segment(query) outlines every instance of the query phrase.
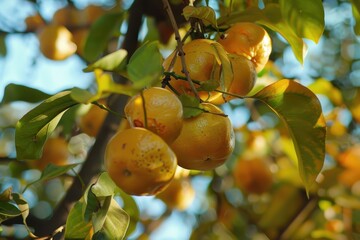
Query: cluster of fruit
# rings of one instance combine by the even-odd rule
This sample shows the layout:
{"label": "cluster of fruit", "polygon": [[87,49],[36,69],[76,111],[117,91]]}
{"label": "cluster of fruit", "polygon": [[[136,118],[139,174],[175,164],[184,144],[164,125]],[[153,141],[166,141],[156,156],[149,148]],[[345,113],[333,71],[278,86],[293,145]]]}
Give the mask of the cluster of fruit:
{"label": "cluster of fruit", "polygon": [[[213,79],[219,82],[219,88],[223,91],[199,91],[201,114],[190,118],[183,118],[183,105],[176,94],[182,94],[195,95],[188,81],[177,79],[170,79],[170,89],[155,87],[146,89],[137,95],[131,98],[125,107],[125,115],[130,125],[129,129],[117,132],[108,144],[105,153],[105,167],[113,181],[125,192],[132,195],[155,195],[166,189],[173,179],[178,166],[187,169],[206,171],[213,169],[223,164],[233,152],[235,142],[234,133],[231,121],[216,104],[221,104],[231,99],[236,95],[243,96],[249,93],[255,83],[257,72],[261,70],[268,60],[271,50],[271,41],[269,36],[263,28],[253,23],[238,23],[229,28],[217,42],[205,39],[199,39],[191,41],[183,46],[185,62],[191,78],[197,82],[203,82]],[[221,86],[221,64],[215,60],[219,45],[226,52],[232,69],[232,80],[227,82],[227,86]],[[183,67],[175,50],[164,62],[164,68],[183,76]]]}
{"label": "cluster of fruit", "polygon": [[40,50],[44,56],[52,60],[63,60],[77,52],[78,54],[82,55],[84,46],[91,24],[95,22],[99,17],[105,13],[105,10],[99,6],[94,5],[90,5],[83,9],[80,10],[72,6],[67,6],[56,11],[51,22],[47,24],[39,14],[27,17],[25,20],[27,31],[38,31],[38,37],[40,46]]}

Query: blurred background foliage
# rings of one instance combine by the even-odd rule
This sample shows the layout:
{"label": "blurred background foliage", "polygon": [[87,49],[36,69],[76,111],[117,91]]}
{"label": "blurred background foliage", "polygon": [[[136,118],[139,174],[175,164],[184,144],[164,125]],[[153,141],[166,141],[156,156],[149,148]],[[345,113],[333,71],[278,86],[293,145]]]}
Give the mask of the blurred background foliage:
{"label": "blurred background foliage", "polygon": [[[357,1],[335,0],[324,0],[325,20],[325,32],[317,44],[307,41],[308,51],[302,66],[296,59],[289,45],[280,35],[269,30],[273,43],[273,52],[265,69],[258,74],[257,89],[283,78],[296,79],[316,93],[321,102],[327,122],[326,159],[323,170],[308,198],[298,175],[296,154],[286,128],[278,118],[265,105],[253,100],[235,100],[223,105],[223,110],[230,116],[236,131],[236,149],[226,164],[211,172],[190,172],[191,187],[195,189],[195,198],[189,207],[182,211],[171,208],[157,197],[134,197],[136,205],[128,204],[133,201],[121,196],[117,199],[126,210],[136,212],[132,220],[132,232],[128,239],[332,239],[360,239],[360,43],[360,39],[354,32]],[[45,22],[49,23],[58,10],[70,4],[79,9],[84,9],[89,5],[99,5],[105,11],[127,11],[133,1],[91,0],[55,0],[39,1],[16,0],[8,1],[2,0],[0,4],[0,95],[2,99],[0,109],[0,193],[11,186],[14,192],[21,192],[26,185],[39,178],[41,173],[25,162],[16,160],[14,141],[14,127],[18,119],[41,100],[59,91],[73,87],[93,89],[94,75],[81,71],[88,65],[81,51],[63,61],[51,61],[41,54],[37,37],[37,29],[29,29],[24,21],[27,17],[39,13]],[[32,185],[22,194],[29,204],[31,214],[34,218],[45,219],[49,217],[75,177],[72,172],[58,178],[42,183]],[[68,141],[70,163],[81,163],[85,158],[95,138],[79,129],[81,118],[90,108],[84,105],[69,113],[69,121],[63,123],[55,132],[54,136],[65,136]],[[139,37],[139,43],[149,40],[161,40],[161,53],[166,57],[175,47],[173,36],[166,42],[168,33],[151,17],[145,17]],[[232,0],[201,2],[214,8],[219,16],[231,5],[233,9],[244,9],[252,1]],[[1,236],[21,239],[26,236],[26,229],[20,224],[11,225],[3,224]],[[119,38],[111,38],[107,51],[111,52],[122,45],[127,29],[126,16],[118,31]],[[22,89],[17,85],[23,85],[40,91]],[[259,1],[260,5],[270,1]],[[184,199],[192,197],[185,194]]]}

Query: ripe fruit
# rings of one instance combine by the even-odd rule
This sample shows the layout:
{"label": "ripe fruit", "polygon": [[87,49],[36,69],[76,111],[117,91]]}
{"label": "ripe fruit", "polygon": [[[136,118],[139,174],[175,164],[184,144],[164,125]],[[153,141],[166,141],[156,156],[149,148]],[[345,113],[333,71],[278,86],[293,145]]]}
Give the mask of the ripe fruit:
{"label": "ripe fruit", "polygon": [[[216,52],[215,48],[211,45],[214,41],[206,39],[197,39],[187,43],[183,45],[183,49],[185,53],[185,60],[187,69],[192,80],[196,80],[201,82],[206,81],[213,79],[218,80],[220,79],[215,77],[219,72],[219,65],[216,60]],[[184,94],[188,94],[193,95],[190,85],[187,81],[183,80],[177,80],[172,78],[170,83],[179,93]],[[221,93],[215,92],[210,92],[210,98],[208,92],[204,91],[199,92],[201,100],[207,100],[210,102],[218,98],[221,98]],[[181,76],[186,76],[182,71],[182,65],[181,60],[179,55],[176,60],[172,71]],[[170,56],[166,58],[163,65],[166,71],[170,65],[172,60],[177,52],[173,52]]]}
{"label": "ripe fruit", "polygon": [[235,183],[240,189],[247,193],[262,194],[269,190],[271,186],[273,181],[272,174],[270,170],[266,164],[262,159],[255,158],[250,160],[244,159],[239,159],[234,168],[233,174]]}
{"label": "ripe fruit", "polygon": [[[244,56],[232,54],[228,54],[231,64],[233,72],[233,80],[228,88],[227,92],[241,96],[245,96],[251,91],[255,84],[257,76],[256,70],[254,64]],[[217,99],[213,103],[217,104],[221,104],[235,98],[234,96],[223,94],[222,97]]]}
{"label": "ripe fruit", "polygon": [[177,157],[179,166],[189,169],[202,170],[211,170],[223,164],[231,154],[234,148],[235,141],[234,137],[234,133],[230,119],[227,117],[220,114],[224,114],[221,109],[210,103],[203,103],[202,106],[207,111],[195,117],[184,119],[184,124],[180,136],[173,142],[171,146]]}
{"label": "ripe fruit", "polygon": [[[147,119],[148,129],[163,138],[168,143],[173,142],[180,134],[183,123],[183,119],[182,117],[183,113],[182,104],[175,94],[166,89],[155,87],[143,90],[143,96],[145,100],[145,106]],[[145,127],[145,120],[143,102],[142,96],[139,94],[130,99],[126,105],[124,111],[129,122],[132,127]]]}
{"label": "ripe fruit", "polygon": [[87,113],[83,115],[80,119],[79,126],[82,132],[83,132],[92,137],[96,137],[107,115],[107,111],[95,105],[92,105]]}
{"label": "ripe fruit", "polygon": [[64,26],[58,25],[48,25],[43,28],[38,37],[39,38],[40,48],[41,51],[44,55],[46,57],[53,60],[63,60],[74,54],[76,51],[76,44],[72,40],[72,36],[71,32],[67,30]]}
{"label": "ripe fruit", "polygon": [[257,72],[261,71],[267,62],[272,49],[271,43],[271,39],[265,29],[256,24],[248,22],[241,22],[235,24],[226,31],[222,38],[217,41],[224,47],[226,51],[233,54],[242,55],[246,57],[254,63],[256,67]]}
{"label": "ripe fruit", "polygon": [[52,138],[49,138],[45,143],[43,148],[43,152],[41,158],[38,160],[33,160],[29,161],[30,166],[31,166],[40,170],[43,170],[50,163],[51,163],[58,166],[66,165],[68,162],[69,154],[67,141],[64,138],[60,137],[56,137]]}
{"label": "ripe fruit", "polygon": [[131,128],[115,134],[108,144],[105,151],[105,166],[109,175],[116,184],[120,188],[127,193],[133,195],[153,195],[159,192],[168,186],[174,175],[177,164],[176,156],[171,149],[162,138],[148,130],[143,128]]}
{"label": "ripe fruit", "polygon": [[163,201],[169,208],[176,209],[180,211],[183,211],[187,209],[192,203],[195,197],[195,191],[191,184],[191,183],[189,178],[174,178],[166,189],[158,194],[157,197]]}

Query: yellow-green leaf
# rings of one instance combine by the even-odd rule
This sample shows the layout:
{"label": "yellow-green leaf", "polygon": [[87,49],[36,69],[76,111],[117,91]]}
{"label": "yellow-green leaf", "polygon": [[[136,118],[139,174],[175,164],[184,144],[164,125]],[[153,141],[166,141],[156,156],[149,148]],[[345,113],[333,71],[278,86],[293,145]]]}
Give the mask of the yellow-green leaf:
{"label": "yellow-green leaf", "polygon": [[282,15],[285,21],[292,27],[296,34],[300,37],[309,39],[317,43],[322,35],[325,26],[324,15],[324,9],[321,0],[280,0],[280,3]]}
{"label": "yellow-green leaf", "polygon": [[203,20],[204,24],[209,25],[209,24],[216,28],[217,28],[217,24],[215,12],[211,7],[205,6],[193,7],[195,6],[186,6],[183,10],[183,14],[186,20],[189,20],[189,18],[197,18]]}
{"label": "yellow-green leaf", "polygon": [[298,160],[299,174],[308,192],[322,168],[325,156],[325,145],[326,125],[319,100],[314,93],[304,86],[292,80],[283,79],[272,84],[266,87],[254,95],[253,97],[261,101],[267,105],[283,120],[287,127],[292,138]]}

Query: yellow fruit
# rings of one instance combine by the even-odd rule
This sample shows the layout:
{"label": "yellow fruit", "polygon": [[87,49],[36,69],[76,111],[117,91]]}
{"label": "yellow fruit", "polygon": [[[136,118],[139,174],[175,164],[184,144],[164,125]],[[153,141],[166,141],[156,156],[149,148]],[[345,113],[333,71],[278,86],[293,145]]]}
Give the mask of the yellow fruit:
{"label": "yellow fruit", "polygon": [[269,168],[263,160],[255,158],[250,160],[244,159],[239,159],[234,168],[233,174],[235,183],[240,189],[247,193],[261,194],[264,193],[270,189],[273,181],[272,174]]}
{"label": "yellow fruit", "polygon": [[163,201],[169,208],[176,209],[180,211],[183,211],[187,209],[192,203],[195,197],[195,191],[191,184],[191,183],[189,178],[174,178],[166,189],[158,194],[157,197]]}
{"label": "yellow fruit", "polygon": [[[219,81],[219,77],[217,76],[219,73],[219,65],[216,60],[216,52],[215,48],[211,45],[214,41],[206,39],[197,39],[187,43],[183,45],[183,49],[185,53],[185,60],[187,69],[192,80],[194,80],[202,82],[210,80],[214,77],[213,80]],[[177,80],[171,77],[170,85],[175,89],[181,94],[188,94],[193,95],[190,84],[184,80]],[[215,92],[210,92],[210,97],[208,92],[202,90],[199,94],[201,99],[205,101],[206,100],[210,102],[222,97],[221,96],[221,93]],[[186,76],[182,71],[182,65],[181,61],[180,56],[178,56],[173,67],[172,71],[181,76]],[[177,52],[173,52],[170,56],[165,59],[163,65],[166,71],[170,65],[172,60]],[[195,87],[199,87],[199,85],[195,85]]]}
{"label": "yellow fruit", "polygon": [[226,31],[222,37],[222,38],[217,41],[224,47],[226,51],[233,54],[242,55],[246,57],[254,63],[256,67],[257,72],[261,71],[267,62],[271,53],[272,49],[271,39],[265,29],[256,24],[248,22],[241,22],[235,24]]}
{"label": "yellow fruit", "polygon": [[50,138],[45,142],[41,158],[38,160],[33,160],[29,161],[29,165],[40,170],[43,170],[50,163],[54,164],[55,165],[60,166],[68,164],[69,153],[68,149],[68,145],[67,141],[63,138],[61,137],[53,137],[55,138]]}
{"label": "yellow fruit", "polygon": [[125,192],[131,195],[153,195],[161,191],[168,186],[174,175],[177,164],[176,156],[171,149],[162,138],[148,130],[143,128],[131,128],[121,132],[117,132],[107,145],[105,152],[105,167],[109,175],[116,184],[119,187]]}
{"label": "yellow fruit", "polygon": [[44,27],[38,36],[40,45],[40,49],[44,56],[50,59],[55,60],[63,60],[74,54],[76,51],[76,44],[72,40],[72,36],[71,32],[67,30],[64,26],[58,25],[49,25]]}
{"label": "yellow fruit", "polygon": [[[257,76],[256,70],[254,64],[244,56],[232,54],[228,54],[231,64],[233,72],[233,79],[227,91],[229,93],[237,95],[242,97],[247,95],[251,91],[255,84]],[[235,98],[234,96],[223,94],[221,98],[214,100],[213,103],[217,104],[221,104]]]}
{"label": "yellow fruit", "polygon": [[195,117],[184,119],[184,124],[180,136],[170,145],[177,157],[179,166],[187,169],[204,170],[211,170],[223,164],[231,154],[234,148],[235,141],[233,128],[230,119],[227,117],[220,114],[224,114],[221,109],[210,103],[203,103],[202,106],[207,111]]}
{"label": "yellow fruit", "polygon": [[96,137],[106,117],[108,112],[105,110],[95,105],[92,105],[87,113],[82,116],[81,116],[79,124],[81,131],[92,137]]}
{"label": "yellow fruit", "polygon": [[[157,87],[152,87],[143,91],[143,95],[145,100],[145,105],[148,129],[163,138],[168,143],[173,142],[180,134],[183,123],[183,119],[182,117],[183,113],[182,104],[176,95],[169,91],[169,90]],[[140,94],[138,94],[130,99],[126,105],[124,111],[127,119],[132,127],[145,127],[145,118],[144,113],[143,100]]]}
{"label": "yellow fruit", "polygon": [[26,17],[25,22],[26,26],[26,30],[29,31],[33,31],[37,30],[46,25],[45,21],[44,20],[40,15],[41,14],[37,13],[34,15]]}

